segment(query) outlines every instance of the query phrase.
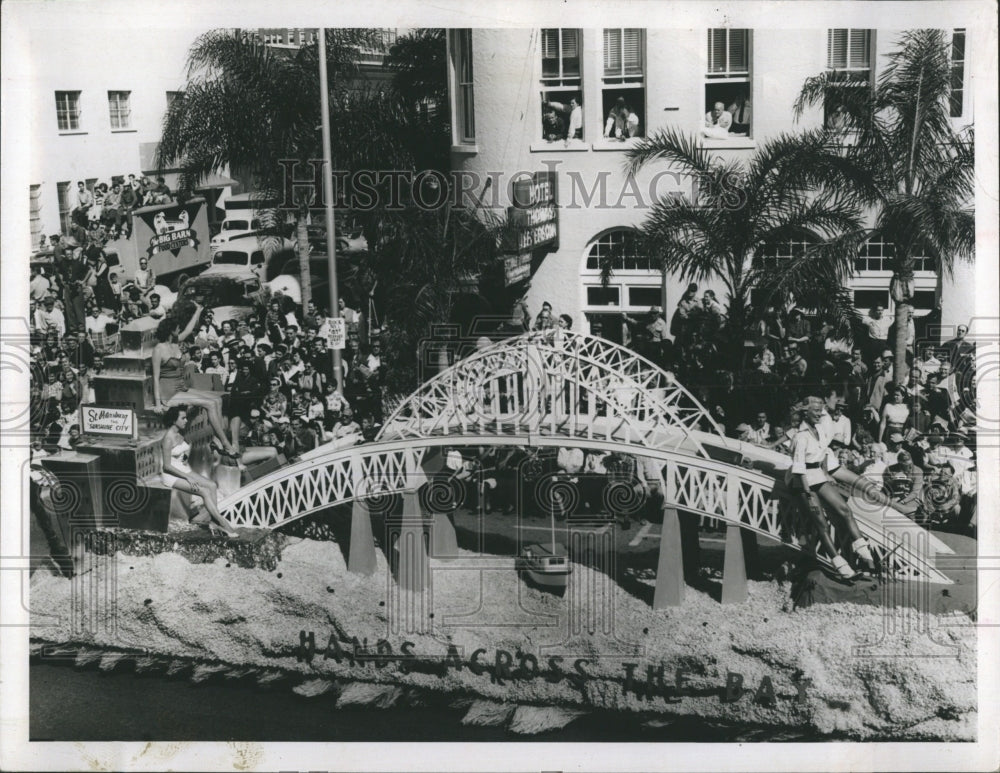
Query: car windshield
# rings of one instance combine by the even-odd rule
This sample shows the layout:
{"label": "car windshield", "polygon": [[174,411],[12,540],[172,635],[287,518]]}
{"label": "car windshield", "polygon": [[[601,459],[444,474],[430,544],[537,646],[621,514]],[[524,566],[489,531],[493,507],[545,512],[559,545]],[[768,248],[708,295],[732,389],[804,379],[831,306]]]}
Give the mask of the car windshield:
{"label": "car windshield", "polygon": [[233,250],[221,250],[216,252],[212,262],[216,264],[235,265],[242,265],[244,266],[248,264],[248,257],[247,253]]}
{"label": "car windshield", "polygon": [[250,226],[248,220],[228,220],[223,223],[222,230],[249,230]]}
{"label": "car windshield", "polygon": [[182,290],[182,299],[195,301],[207,308],[222,306],[244,306],[250,303],[245,293],[252,292],[254,288],[246,284],[243,280],[227,277],[203,277],[194,279],[187,283]]}

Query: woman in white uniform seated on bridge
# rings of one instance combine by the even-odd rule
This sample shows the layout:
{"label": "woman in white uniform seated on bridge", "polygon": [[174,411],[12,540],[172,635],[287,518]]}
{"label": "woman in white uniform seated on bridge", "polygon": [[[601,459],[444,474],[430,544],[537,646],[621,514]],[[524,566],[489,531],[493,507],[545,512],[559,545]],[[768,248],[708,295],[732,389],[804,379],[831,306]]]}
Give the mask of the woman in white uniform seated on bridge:
{"label": "woman in white uniform seated on bridge", "polygon": [[167,428],[161,440],[162,462],[161,479],[165,485],[178,491],[186,508],[190,513],[191,497],[198,496],[203,500],[204,506],[210,516],[209,520],[195,518],[193,522],[207,526],[212,533],[217,530],[231,538],[240,536],[220,514],[217,504],[217,485],[212,481],[191,470],[188,461],[191,445],[184,439],[183,434],[188,421],[187,412],[178,406],[170,406],[164,414],[164,423]]}
{"label": "woman in white uniform seated on bridge", "polygon": [[830,432],[824,421],[824,404],[820,397],[810,397],[800,426],[792,438],[792,464],[789,483],[794,490],[803,496],[807,512],[812,520],[823,548],[828,552],[838,573],[846,579],[853,579],[857,574],[840,554],[832,540],[823,510],[836,517],[837,525],[844,528],[852,541],[851,548],[870,570],[874,570],[874,562],[868,542],[861,534],[847,503],[828,472]]}

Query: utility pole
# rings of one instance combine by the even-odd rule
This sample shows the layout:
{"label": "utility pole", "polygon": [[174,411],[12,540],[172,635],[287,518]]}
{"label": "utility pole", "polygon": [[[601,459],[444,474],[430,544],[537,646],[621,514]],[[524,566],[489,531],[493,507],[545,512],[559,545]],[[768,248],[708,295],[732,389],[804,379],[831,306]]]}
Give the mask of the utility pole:
{"label": "utility pole", "polygon": [[[324,183],[326,232],[328,261],[330,314],[333,318],[339,315],[339,305],[335,242],[335,228],[331,138],[325,29],[321,27],[318,32],[319,67],[321,98],[323,158],[324,162],[323,175]],[[332,359],[333,375],[338,391],[343,395],[343,373],[340,349],[334,349]]]}

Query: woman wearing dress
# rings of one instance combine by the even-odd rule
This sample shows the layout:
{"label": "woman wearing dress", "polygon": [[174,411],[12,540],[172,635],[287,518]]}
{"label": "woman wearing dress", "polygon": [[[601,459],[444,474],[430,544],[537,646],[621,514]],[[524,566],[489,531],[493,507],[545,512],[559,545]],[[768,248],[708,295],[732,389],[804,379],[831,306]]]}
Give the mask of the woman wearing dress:
{"label": "woman wearing dress", "polygon": [[220,531],[228,537],[232,538],[240,536],[220,514],[217,504],[217,487],[214,482],[191,470],[189,463],[190,445],[184,438],[184,431],[188,421],[187,412],[178,406],[170,406],[164,415],[164,423],[167,428],[161,440],[161,447],[163,463],[161,476],[164,484],[178,491],[186,508],[191,511],[191,496],[200,496],[209,515],[209,519],[197,518],[191,520],[200,525],[207,525],[211,532]]}
{"label": "woman wearing dress", "polygon": [[156,330],[157,343],[152,354],[153,385],[155,410],[164,411],[169,407],[180,405],[195,405],[207,409],[211,426],[224,454],[234,459],[240,458],[238,452],[225,433],[225,424],[221,409],[221,401],[218,393],[189,389],[186,383],[185,369],[179,344],[190,336],[196,327],[203,307],[195,302],[194,312],[183,330],[174,315],[169,315],[161,321]]}

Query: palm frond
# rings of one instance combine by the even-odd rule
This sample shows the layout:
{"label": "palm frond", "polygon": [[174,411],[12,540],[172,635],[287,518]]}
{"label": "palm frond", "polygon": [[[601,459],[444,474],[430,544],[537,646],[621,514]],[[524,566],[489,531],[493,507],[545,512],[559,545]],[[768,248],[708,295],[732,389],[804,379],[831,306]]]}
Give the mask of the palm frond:
{"label": "palm frond", "polygon": [[667,162],[681,173],[685,173],[697,179],[711,173],[712,159],[710,154],[700,146],[698,139],[693,135],[687,134],[674,127],[665,127],[642,139],[626,152],[625,173],[634,176],[642,167],[655,160],[662,160]]}

